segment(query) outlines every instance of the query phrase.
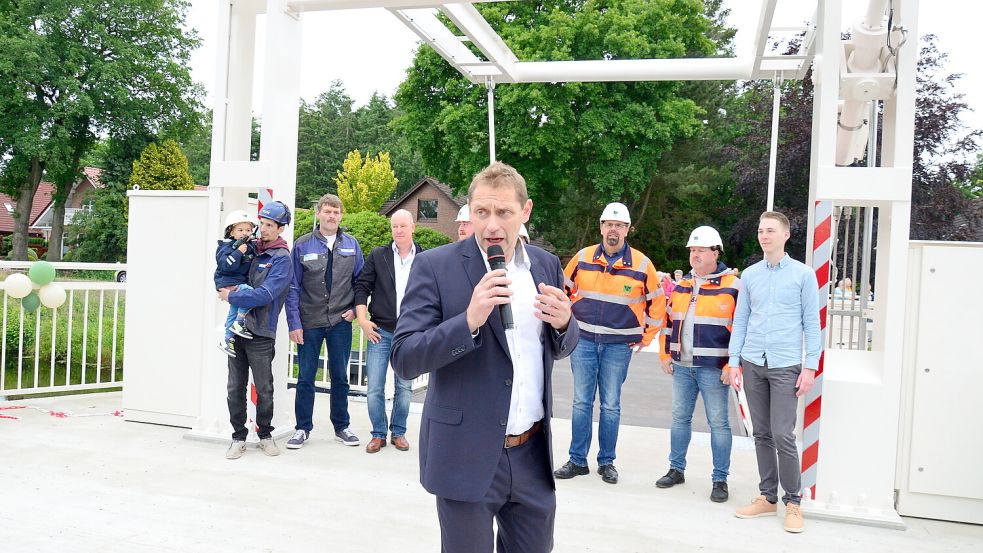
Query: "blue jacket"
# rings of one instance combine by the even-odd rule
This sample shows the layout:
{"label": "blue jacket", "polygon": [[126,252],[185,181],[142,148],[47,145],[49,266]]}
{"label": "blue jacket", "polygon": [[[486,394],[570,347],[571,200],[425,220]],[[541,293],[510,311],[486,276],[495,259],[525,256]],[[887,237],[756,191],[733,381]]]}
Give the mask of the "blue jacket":
{"label": "blue jacket", "polygon": [[354,284],[361,272],[364,262],[363,255],[357,240],[338,228],[333,249],[329,251],[325,237],[317,230],[299,237],[295,242],[291,256],[293,269],[292,281],[286,304],[286,313],[289,330],[331,327],[342,322],[342,313],[354,308]]}
{"label": "blue jacket", "polygon": [[237,249],[233,249],[234,240],[228,239],[218,240],[218,246],[216,252],[216,269],[214,275],[214,281],[216,289],[247,283],[251,261],[255,256],[255,247],[251,240],[247,245],[247,250],[244,254]]}
{"label": "blue jacket", "polygon": [[[502,452],[510,406],[513,369],[499,310],[494,308],[474,339],[467,324],[466,313],[475,286],[488,271],[475,239],[467,239],[420,253],[413,263],[392,342],[391,363],[396,374],[407,380],[430,372],[428,390],[421,425],[418,451],[421,483],[429,492],[439,497],[468,502],[480,501],[490,487]],[[577,321],[571,316],[568,327],[562,336],[543,322],[544,430],[547,442],[551,444],[552,389],[551,376],[554,360],[569,356],[576,347],[580,332]],[[533,281],[562,289],[564,278],[558,257],[527,244],[524,248],[530,259]],[[552,450],[549,446],[549,459],[542,459],[546,477],[552,482]]]}
{"label": "blue jacket", "polygon": [[270,247],[255,256],[249,267],[249,275],[248,282],[254,289],[231,292],[228,302],[235,307],[250,309],[246,319],[246,325],[253,334],[275,339],[278,316],[285,302],[292,276],[292,269],[290,261],[290,253],[286,243],[282,238],[278,238]]}

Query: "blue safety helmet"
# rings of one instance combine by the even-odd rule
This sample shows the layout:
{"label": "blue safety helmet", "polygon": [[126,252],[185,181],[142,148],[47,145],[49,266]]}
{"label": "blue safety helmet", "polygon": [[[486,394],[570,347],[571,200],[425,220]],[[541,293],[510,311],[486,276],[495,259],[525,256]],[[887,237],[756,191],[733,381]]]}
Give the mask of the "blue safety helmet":
{"label": "blue safety helmet", "polygon": [[262,209],[259,212],[258,217],[272,220],[282,226],[290,224],[291,220],[291,214],[289,209],[286,205],[279,201],[274,201],[264,205]]}

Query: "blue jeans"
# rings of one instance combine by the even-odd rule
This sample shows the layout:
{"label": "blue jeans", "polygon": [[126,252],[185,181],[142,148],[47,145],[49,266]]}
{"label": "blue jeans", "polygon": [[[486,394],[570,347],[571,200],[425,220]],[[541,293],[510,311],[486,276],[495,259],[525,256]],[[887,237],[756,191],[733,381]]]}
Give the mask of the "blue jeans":
{"label": "blue jeans", "polygon": [[631,357],[631,348],[625,343],[614,344],[596,343],[582,338],[570,358],[574,380],[574,393],[572,415],[572,436],[569,454],[570,461],[579,466],[587,466],[586,456],[590,448],[592,433],[593,402],[596,394],[600,396],[599,450],[597,460],[600,465],[612,464],[616,456],[615,451],[620,421],[620,402],[621,388],[626,378]]}
{"label": "blue jeans", "polygon": [[348,427],[350,423],[348,408],[349,379],[348,372],[352,334],[352,323],[343,320],[334,326],[304,329],[303,334],[304,343],[297,346],[297,354],[299,366],[299,374],[295,398],[296,429],[310,432],[313,428],[313,413],[315,394],[314,380],[320,363],[319,358],[322,342],[326,342],[330,380],[330,419],[336,432]]}
{"label": "blue jeans", "polygon": [[730,458],[732,446],[732,435],[729,423],[728,402],[730,387],[720,381],[721,370],[713,367],[686,367],[673,363],[673,391],[670,462],[670,467],[684,473],[686,466],[686,455],[691,438],[691,423],[698,392],[702,396],[708,424],[711,429],[711,450],[713,462],[712,482],[726,482],[729,472]]}
{"label": "blue jeans", "polygon": [[367,402],[368,412],[372,427],[372,437],[385,439],[389,430],[394,437],[406,435],[406,422],[409,410],[411,397],[411,381],[402,378],[394,374],[395,382],[395,396],[393,402],[391,425],[387,427],[386,401],[384,392],[388,369],[393,335],[381,328],[377,328],[380,338],[379,344],[373,344],[370,340],[367,345],[367,353],[366,370],[368,379]]}
{"label": "blue jeans", "polygon": [[[250,309],[240,308],[231,305],[225,323],[225,341],[228,342],[232,339],[234,335],[231,331],[230,328],[233,322],[238,319],[238,320],[242,321],[248,313]],[[243,290],[249,290],[253,289],[249,284],[240,284],[235,289],[236,291]]]}

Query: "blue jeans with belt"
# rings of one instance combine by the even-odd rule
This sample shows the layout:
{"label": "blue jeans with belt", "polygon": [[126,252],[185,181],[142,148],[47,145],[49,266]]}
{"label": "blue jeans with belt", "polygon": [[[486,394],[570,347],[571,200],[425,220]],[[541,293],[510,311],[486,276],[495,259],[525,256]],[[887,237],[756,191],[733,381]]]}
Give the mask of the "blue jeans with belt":
{"label": "blue jeans with belt", "polygon": [[726,482],[729,472],[730,458],[732,446],[732,435],[729,423],[729,386],[720,381],[722,370],[714,367],[688,367],[673,363],[673,390],[670,463],[670,467],[684,473],[686,466],[686,456],[691,437],[691,423],[698,393],[702,395],[708,424],[711,430],[711,450],[713,462],[712,482]]}
{"label": "blue jeans with belt", "polygon": [[379,343],[375,344],[369,341],[367,345],[367,353],[366,370],[368,379],[367,402],[368,413],[372,426],[372,437],[385,439],[389,430],[394,437],[405,435],[407,418],[411,399],[411,382],[394,374],[395,392],[393,403],[391,424],[387,422],[385,388],[392,343],[393,334],[381,328],[377,328],[380,338]]}
{"label": "blue jeans with belt", "polygon": [[574,378],[574,392],[572,416],[572,436],[569,454],[570,461],[579,466],[588,466],[586,456],[591,445],[594,396],[599,394],[600,404],[598,465],[613,464],[620,422],[620,399],[622,386],[626,378],[632,353],[629,345],[625,343],[597,343],[581,338],[571,357],[571,365]]}

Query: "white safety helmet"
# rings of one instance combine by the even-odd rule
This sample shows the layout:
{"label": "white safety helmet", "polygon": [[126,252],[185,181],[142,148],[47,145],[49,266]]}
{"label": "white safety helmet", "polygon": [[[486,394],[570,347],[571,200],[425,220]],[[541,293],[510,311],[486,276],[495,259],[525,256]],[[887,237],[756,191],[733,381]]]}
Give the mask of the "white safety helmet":
{"label": "white safety helmet", "polygon": [[225,232],[228,233],[233,226],[240,223],[250,223],[254,228],[258,226],[258,219],[245,210],[234,210],[227,215],[225,221]]}
{"label": "white safety helmet", "polygon": [[617,202],[607,204],[600,217],[600,221],[618,221],[631,225],[631,220],[628,209],[624,204]]}
{"label": "white safety helmet", "polygon": [[692,231],[690,235],[689,240],[686,247],[710,247],[717,246],[723,252],[723,246],[721,238],[717,230],[709,226],[700,226]]}
{"label": "white safety helmet", "polygon": [[461,207],[454,222],[470,222],[470,212],[469,207],[466,203],[465,205]]}

